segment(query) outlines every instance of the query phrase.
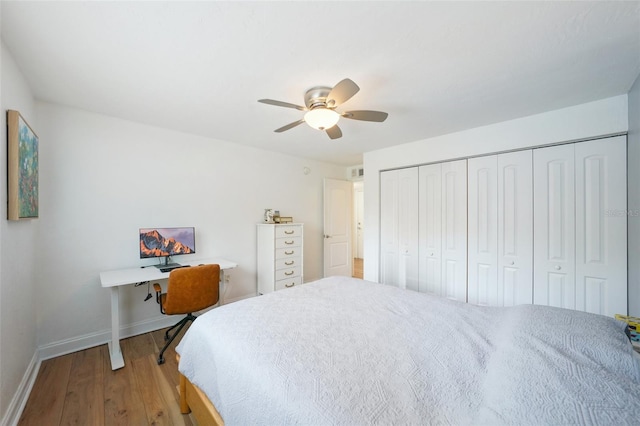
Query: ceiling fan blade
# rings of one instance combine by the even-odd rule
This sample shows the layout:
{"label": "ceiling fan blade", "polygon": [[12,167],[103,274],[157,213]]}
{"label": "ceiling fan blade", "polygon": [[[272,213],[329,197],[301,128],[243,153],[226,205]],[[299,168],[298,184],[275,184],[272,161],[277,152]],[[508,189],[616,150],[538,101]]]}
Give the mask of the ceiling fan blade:
{"label": "ceiling fan blade", "polygon": [[345,102],[355,95],[360,89],[358,85],[348,78],[343,80],[336,84],[327,97],[327,106],[331,108],[335,107]]}
{"label": "ceiling fan blade", "polygon": [[280,133],[295,127],[304,122],[304,120],[302,119],[297,121],[296,121],[286,125],[282,127],[275,130],[274,132]]}
{"label": "ceiling fan blade", "polygon": [[278,106],[292,108],[297,109],[302,111],[306,111],[308,109],[307,108],[297,105],[285,102],[275,100],[267,99],[261,99],[257,102]]}
{"label": "ceiling fan blade", "polygon": [[338,125],[334,125],[334,126],[330,128],[325,130],[328,136],[332,139],[337,139],[343,136],[340,127],[339,129]]}
{"label": "ceiling fan blade", "polygon": [[354,111],[348,111],[343,113],[342,116],[345,118],[364,121],[381,122],[385,121],[388,116],[388,113],[379,111],[361,110]]}

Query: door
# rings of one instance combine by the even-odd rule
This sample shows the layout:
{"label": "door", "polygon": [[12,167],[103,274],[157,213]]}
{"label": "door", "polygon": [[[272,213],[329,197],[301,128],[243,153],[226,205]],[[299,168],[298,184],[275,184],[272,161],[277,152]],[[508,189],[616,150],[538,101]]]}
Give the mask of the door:
{"label": "door", "polygon": [[418,262],[418,167],[387,171],[380,173],[381,227],[380,233],[381,239],[380,282],[386,284],[417,291],[419,287],[418,276],[419,271]]}
{"label": "door", "polygon": [[498,306],[511,306],[519,304],[533,304],[533,186],[532,153],[531,149],[517,152],[502,154],[498,155],[498,290]]}
{"label": "door", "polygon": [[381,284],[397,285],[397,281],[399,261],[399,241],[398,224],[399,220],[398,213],[399,209],[398,192],[398,184],[399,174],[397,170],[380,172],[380,280]]}
{"label": "door", "polygon": [[575,280],[575,200],[574,143],[533,150],[534,192],[534,303],[572,309],[576,309]]}
{"label": "door", "polygon": [[497,165],[497,155],[481,157],[468,159],[468,303],[496,306],[500,304],[498,297],[498,269],[497,265],[498,257],[498,216],[497,212],[498,202]]}
{"label": "door", "polygon": [[445,293],[442,283],[442,223],[441,219],[442,211],[442,165],[438,163],[419,167],[419,173],[419,287],[419,291],[441,296]]}
{"label": "door", "polygon": [[399,268],[398,287],[417,291],[419,290],[418,243],[419,239],[418,222],[418,167],[399,170],[399,182],[398,195],[399,209],[398,214],[399,222],[398,226],[399,238],[399,259],[400,263]]}
{"label": "door", "polygon": [[354,199],[355,217],[354,221],[355,227],[355,250],[354,254],[356,258],[363,259],[364,248],[363,245],[364,221],[363,222],[364,214],[364,199],[363,182],[356,182],[353,187],[354,191]]}
{"label": "door", "polygon": [[459,160],[442,164],[442,202],[441,206],[442,234],[442,283],[445,297],[465,302],[467,301],[467,160]]}
{"label": "door", "polygon": [[618,137],[584,142],[575,144],[576,235],[576,309],[608,316],[612,316],[618,313],[625,314],[627,310],[627,254],[626,137]]}
{"label": "door", "polygon": [[351,224],[352,216],[351,210],[352,198],[352,182],[325,178],[323,195],[324,201],[324,277],[339,275],[344,276],[352,276]]}

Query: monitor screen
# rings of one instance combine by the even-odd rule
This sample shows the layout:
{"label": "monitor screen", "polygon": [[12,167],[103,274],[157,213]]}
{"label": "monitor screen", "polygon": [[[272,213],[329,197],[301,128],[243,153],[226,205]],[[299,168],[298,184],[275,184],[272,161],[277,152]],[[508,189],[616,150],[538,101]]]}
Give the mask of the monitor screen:
{"label": "monitor screen", "polygon": [[177,227],[175,228],[142,228],[139,230],[140,240],[140,258],[168,257],[169,256],[195,253],[195,227]]}

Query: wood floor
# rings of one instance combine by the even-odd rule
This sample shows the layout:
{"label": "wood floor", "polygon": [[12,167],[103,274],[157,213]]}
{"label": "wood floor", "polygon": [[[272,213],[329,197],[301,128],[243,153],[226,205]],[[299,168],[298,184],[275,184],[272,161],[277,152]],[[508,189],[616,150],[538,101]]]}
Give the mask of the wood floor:
{"label": "wood floor", "polygon": [[19,421],[19,425],[160,425],[195,425],[197,421],[190,415],[180,414],[177,388],[179,381],[174,349],[181,336],[175,340],[165,353],[165,364],[157,366],[157,355],[164,344],[164,329],[120,341],[126,366],[113,372],[111,368],[107,344],[48,360],[42,362],[37,378],[25,408]]}
{"label": "wood floor", "polygon": [[358,278],[363,278],[363,266],[364,260],[360,258],[354,258],[353,261],[353,277]]}

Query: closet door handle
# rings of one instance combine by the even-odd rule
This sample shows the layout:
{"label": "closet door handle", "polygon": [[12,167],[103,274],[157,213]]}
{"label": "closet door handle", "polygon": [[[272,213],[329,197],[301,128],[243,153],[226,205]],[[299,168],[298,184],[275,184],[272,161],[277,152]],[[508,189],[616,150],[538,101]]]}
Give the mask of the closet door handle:
{"label": "closet door handle", "polygon": [[554,268],[559,271],[560,269],[561,271],[561,265],[560,267],[559,265]]}

